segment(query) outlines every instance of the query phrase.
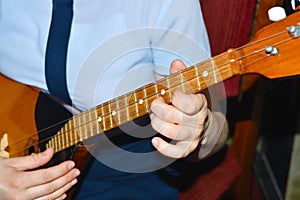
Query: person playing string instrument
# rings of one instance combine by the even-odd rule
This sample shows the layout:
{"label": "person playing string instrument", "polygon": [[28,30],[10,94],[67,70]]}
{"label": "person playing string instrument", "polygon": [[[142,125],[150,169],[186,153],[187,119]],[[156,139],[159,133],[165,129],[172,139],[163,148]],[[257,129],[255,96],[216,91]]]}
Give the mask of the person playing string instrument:
{"label": "person playing string instrument", "polygon": [[[187,66],[208,58],[209,54],[203,56],[203,51],[210,52],[209,43],[198,0],[157,0],[153,1],[127,0],[104,1],[92,0],[85,1],[77,0],[54,0],[50,1],[22,0],[18,1],[2,0],[0,15],[0,69],[2,73],[16,81],[41,88],[45,92],[54,95],[78,110],[84,111],[134,89],[182,70]],[[141,118],[143,126],[134,123],[127,129],[120,127],[116,131],[126,134],[115,138],[118,147],[131,155],[144,154],[144,159],[137,161],[135,156],[131,158],[112,153],[101,144],[94,153],[95,158],[80,186],[76,199],[178,199],[180,181],[183,175],[182,167],[187,168],[191,161],[200,162],[215,153],[224,145],[228,131],[225,118],[221,111],[212,108],[214,98],[210,97],[209,102],[204,94],[186,94],[178,89],[172,95],[170,105],[160,95],[152,102],[150,114]],[[23,157],[0,159],[0,199],[64,199],[68,190],[77,183],[80,172],[73,161],[68,160],[49,168],[38,168],[50,161],[55,151],[50,148],[43,152]],[[87,64],[96,51],[98,57],[95,69]],[[106,162],[100,154],[107,151],[113,161],[111,165]],[[148,156],[151,152],[159,152],[162,161],[157,161],[155,156]],[[138,138],[143,132],[150,132],[151,137]],[[163,162],[171,159],[172,162],[159,166]],[[97,74],[96,79],[90,78],[92,74]],[[80,76],[85,73],[90,76]]]}

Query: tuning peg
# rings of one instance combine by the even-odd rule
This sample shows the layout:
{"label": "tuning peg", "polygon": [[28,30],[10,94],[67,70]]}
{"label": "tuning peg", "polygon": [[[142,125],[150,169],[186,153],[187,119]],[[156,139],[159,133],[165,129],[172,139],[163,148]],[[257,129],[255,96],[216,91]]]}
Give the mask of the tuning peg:
{"label": "tuning peg", "polygon": [[277,55],[279,53],[278,49],[271,46],[267,46],[265,49],[265,52],[269,55]]}
{"label": "tuning peg", "polygon": [[289,29],[287,29],[290,35],[291,36],[295,38],[299,37],[300,35],[300,26],[298,23],[298,26],[291,26],[287,28]]}

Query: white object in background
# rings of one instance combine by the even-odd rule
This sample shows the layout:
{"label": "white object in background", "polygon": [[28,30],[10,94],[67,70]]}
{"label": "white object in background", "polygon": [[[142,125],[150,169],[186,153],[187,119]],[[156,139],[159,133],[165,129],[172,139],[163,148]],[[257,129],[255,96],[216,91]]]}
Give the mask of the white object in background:
{"label": "white object in background", "polygon": [[295,1],[293,0],[291,0],[291,5],[293,9],[294,11],[296,7],[295,5]]}
{"label": "white object in background", "polygon": [[286,16],[286,14],[284,8],[277,6],[275,7],[273,7],[268,10],[268,16],[270,21],[275,22],[285,18]]}
{"label": "white object in background", "polygon": [[293,10],[296,10],[297,6],[300,6],[300,0],[291,0],[291,5]]}

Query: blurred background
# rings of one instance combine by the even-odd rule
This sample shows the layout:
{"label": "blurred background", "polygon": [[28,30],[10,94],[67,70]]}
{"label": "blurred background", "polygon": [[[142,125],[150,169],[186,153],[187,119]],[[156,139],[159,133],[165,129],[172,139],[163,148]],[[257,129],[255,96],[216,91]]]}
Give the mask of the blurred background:
{"label": "blurred background", "polygon": [[[254,199],[281,200],[300,199],[300,86],[299,77],[295,76],[271,80],[258,75],[246,75],[229,79],[224,82],[227,96],[227,116],[230,127],[230,136],[227,142],[227,149],[223,160],[204,175],[188,190],[182,194],[181,199],[235,199],[239,200]],[[260,29],[295,13],[300,4],[299,0],[216,0],[212,1],[200,0],[204,19],[208,32],[213,56],[225,52],[230,48],[237,48],[249,42]],[[281,12],[270,15],[269,10],[275,7],[281,7]],[[290,49],[298,53],[300,49]]]}

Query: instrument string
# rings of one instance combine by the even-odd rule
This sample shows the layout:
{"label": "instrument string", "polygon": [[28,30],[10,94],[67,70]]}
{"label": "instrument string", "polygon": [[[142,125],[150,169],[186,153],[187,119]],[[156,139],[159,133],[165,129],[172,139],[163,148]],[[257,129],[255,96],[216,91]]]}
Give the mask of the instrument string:
{"label": "instrument string", "polygon": [[[174,78],[182,73],[191,69],[191,67],[198,67],[198,71],[202,66],[207,64],[211,66],[211,59],[208,59],[195,65],[187,68],[177,73],[172,74],[165,78],[157,80],[156,82],[148,84],[141,88],[139,88],[128,93],[106,102],[95,107],[82,112],[69,118],[45,128],[41,130],[39,130],[40,134],[54,127],[58,126],[62,126],[68,122],[77,118],[83,117],[89,113],[95,110],[106,106],[112,102],[117,101],[117,99],[124,98],[134,94],[135,93],[140,92],[145,89],[147,90],[155,84],[161,84],[167,80]],[[23,151],[29,150],[33,145],[37,145],[42,144],[49,141],[52,137],[60,137],[63,135],[67,135],[67,133],[75,134],[75,130],[90,124],[90,123],[98,125],[98,117],[90,120],[85,122],[86,123],[81,123],[77,126],[70,129],[66,131],[59,131],[58,133],[32,144],[29,146],[19,150],[18,152],[13,152],[13,154],[17,154]],[[252,46],[258,43],[281,35],[287,33],[287,31],[283,31],[253,42],[248,43],[240,47],[233,50],[241,50],[247,47]],[[235,58],[234,57],[234,61],[239,61],[254,55],[260,53],[266,49],[262,48],[248,54]],[[198,77],[191,77],[193,78],[185,79],[184,81],[165,89],[170,90],[176,88],[182,84],[188,83],[194,80],[195,82]],[[15,144],[23,142],[29,138],[38,137],[39,133],[34,133],[29,136],[25,138],[21,139],[9,145],[15,145]],[[230,62],[226,62],[221,65],[215,67],[218,68],[206,70],[209,72],[211,72],[215,70],[219,70],[226,69]],[[133,101],[132,103],[114,110],[116,112],[126,109],[130,106],[137,104],[140,99],[136,100],[138,101]],[[247,65],[240,67],[247,67],[271,55],[266,54],[265,56],[258,58],[260,59],[255,60]],[[159,95],[161,91],[159,91],[141,99],[144,100],[149,99]],[[280,41],[276,43],[272,44],[272,46],[276,46],[283,43],[288,42],[294,38],[290,38]],[[74,140],[68,142],[63,145],[69,147],[75,145],[78,141]],[[103,119],[110,116],[112,112],[106,114],[100,117],[104,118]],[[212,60],[215,60],[223,55],[221,54],[213,57]],[[97,133],[97,135],[106,131],[107,130]],[[80,136],[76,137],[81,139]],[[201,74],[198,75],[201,76]]]}

